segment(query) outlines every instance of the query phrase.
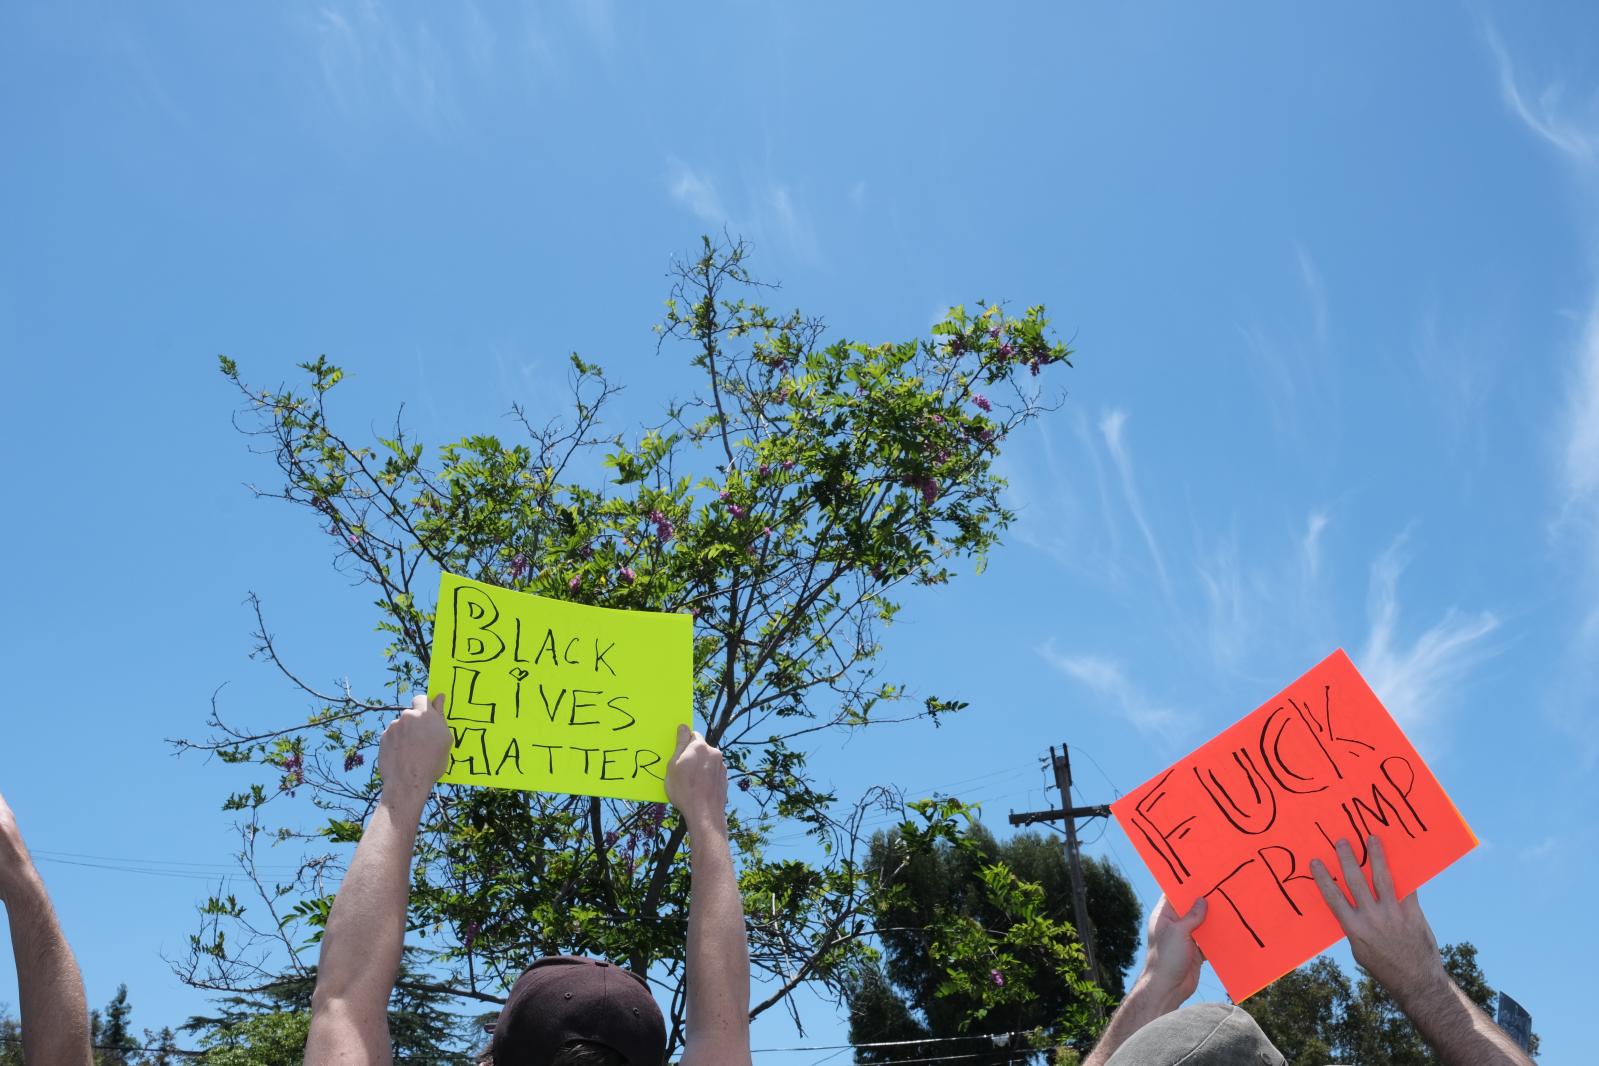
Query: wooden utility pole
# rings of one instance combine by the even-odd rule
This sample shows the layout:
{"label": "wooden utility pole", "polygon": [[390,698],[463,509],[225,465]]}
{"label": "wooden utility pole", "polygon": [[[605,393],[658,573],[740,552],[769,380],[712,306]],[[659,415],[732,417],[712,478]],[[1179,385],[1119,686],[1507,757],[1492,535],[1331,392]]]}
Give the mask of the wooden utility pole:
{"label": "wooden utility pole", "polygon": [[1096,985],[1102,985],[1095,947],[1093,930],[1087,907],[1085,883],[1083,878],[1075,822],[1077,817],[1108,817],[1111,813],[1108,805],[1071,807],[1071,774],[1068,747],[1063,742],[1059,754],[1051,745],[1050,754],[1056,786],[1062,796],[1060,809],[1009,814],[1009,823],[1014,826],[1057,821],[1063,822],[1067,845],[1067,856],[1073,896],[1073,907],[1077,930],[1083,945],[1091,976]]}

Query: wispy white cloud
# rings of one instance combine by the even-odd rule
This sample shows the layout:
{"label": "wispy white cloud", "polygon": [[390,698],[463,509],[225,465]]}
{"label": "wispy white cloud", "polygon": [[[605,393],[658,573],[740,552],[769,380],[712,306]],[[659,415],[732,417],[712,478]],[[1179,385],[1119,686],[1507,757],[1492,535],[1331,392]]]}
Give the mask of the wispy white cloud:
{"label": "wispy white cloud", "polygon": [[714,182],[708,175],[698,172],[680,160],[673,158],[668,161],[667,187],[672,199],[688,210],[703,223],[718,229],[728,225],[730,221]]}
{"label": "wispy white cloud", "polygon": [[1100,421],[1099,429],[1119,475],[1124,501],[1141,533],[1156,570],[1160,584],[1169,603],[1172,599],[1172,587],[1160,546],[1146,517],[1134,474],[1131,460],[1122,434],[1128,416],[1124,410],[1118,408],[1107,411]]}
{"label": "wispy white cloud", "polygon": [[769,217],[778,237],[792,249],[807,258],[813,258],[818,250],[813,227],[808,216],[802,215],[796,205],[793,193],[786,185],[776,184],[767,191],[766,198]]}
{"label": "wispy white cloud", "polygon": [[[1557,502],[1554,525],[1558,540],[1577,553],[1576,561],[1586,579],[1576,586],[1577,619],[1566,651],[1563,670],[1551,678],[1548,694],[1551,718],[1577,743],[1581,756],[1589,766],[1599,763],[1599,722],[1588,710],[1599,673],[1599,531],[1599,291],[1593,292],[1569,358],[1556,462]],[[1506,106],[1541,141],[1555,148],[1578,179],[1587,212],[1599,207],[1595,181],[1599,176],[1599,86],[1588,88],[1585,100],[1574,103],[1562,84],[1554,80],[1534,94],[1526,89],[1508,50],[1492,26],[1485,24],[1482,32],[1495,61],[1501,95]],[[1599,251],[1590,230],[1590,254]]]}
{"label": "wispy white cloud", "polygon": [[1585,119],[1575,119],[1567,112],[1564,86],[1558,82],[1550,82],[1534,97],[1529,97],[1520,87],[1511,57],[1492,26],[1484,26],[1484,36],[1496,62],[1501,95],[1505,103],[1527,128],[1575,162],[1589,165],[1599,159],[1599,99],[1590,96],[1587,106],[1588,114]]}
{"label": "wispy white cloud", "polygon": [[1321,538],[1329,520],[1325,511],[1318,510],[1310,513],[1306,523],[1306,530],[1301,542],[1302,557],[1305,571],[1309,581],[1314,581],[1319,578],[1322,563],[1321,556]]}
{"label": "wispy white cloud", "polygon": [[1114,660],[1087,654],[1066,654],[1057,650],[1052,641],[1037,649],[1039,655],[1052,667],[1106,700],[1110,708],[1145,735],[1169,738],[1190,731],[1194,724],[1193,714],[1162,706],[1150,700],[1127,678],[1121,665]]}
{"label": "wispy white cloud", "polygon": [[1006,483],[1006,505],[1018,515],[1010,533],[1018,542],[1045,554],[1081,578],[1117,584],[1124,578],[1116,505],[1111,497],[1104,468],[1103,448],[1089,421],[1079,409],[1061,413],[1071,426],[1071,433],[1061,440],[1053,430],[1051,420],[1038,420],[1000,456],[999,466]]}
{"label": "wispy white cloud", "polygon": [[818,243],[810,216],[802,207],[794,188],[780,181],[752,180],[744,182],[743,193],[731,207],[714,175],[675,157],[668,159],[666,186],[671,198],[705,224],[718,229],[730,229],[759,243],[771,242],[802,258],[815,260],[818,253]]}
{"label": "wispy white cloud", "polygon": [[1467,615],[1452,608],[1406,646],[1398,633],[1401,609],[1398,597],[1398,581],[1408,561],[1405,552],[1407,537],[1402,535],[1372,564],[1369,597],[1370,630],[1359,663],[1361,670],[1390,713],[1408,730],[1436,725],[1439,714],[1456,699],[1457,690],[1471,667],[1492,650],[1483,640],[1500,626],[1497,617],[1489,610]]}
{"label": "wispy white cloud", "polygon": [[1306,249],[1296,243],[1294,249],[1301,280],[1311,312],[1315,339],[1318,345],[1326,345],[1328,337],[1328,302],[1325,284],[1314,262]]}
{"label": "wispy white cloud", "polygon": [[1570,384],[1562,471],[1566,497],[1564,509],[1568,517],[1578,517],[1590,521],[1599,502],[1599,293],[1595,293],[1575,352]]}
{"label": "wispy white cloud", "polygon": [[[374,0],[362,0],[319,7],[314,25],[322,83],[335,110],[347,119],[365,118],[392,110],[432,132],[442,133],[457,123],[459,116],[450,51],[424,20],[398,18],[390,8]],[[482,27],[468,19],[469,51],[481,53]]]}
{"label": "wispy white cloud", "polygon": [[1252,610],[1253,599],[1246,587],[1246,579],[1239,562],[1236,534],[1223,539],[1208,553],[1202,552],[1196,564],[1196,574],[1208,608],[1208,640],[1211,657],[1217,665],[1230,670],[1236,668],[1249,644],[1249,633],[1253,625]]}
{"label": "wispy white cloud", "polygon": [[[1292,249],[1302,311],[1296,309],[1289,320],[1273,323],[1262,317],[1237,327],[1245,348],[1257,366],[1265,404],[1277,433],[1284,442],[1307,443],[1313,430],[1319,448],[1326,448],[1328,429],[1337,425],[1338,388],[1337,365],[1332,357],[1330,300],[1326,283],[1310,251],[1296,242]],[[1303,316],[1308,314],[1308,328]]]}

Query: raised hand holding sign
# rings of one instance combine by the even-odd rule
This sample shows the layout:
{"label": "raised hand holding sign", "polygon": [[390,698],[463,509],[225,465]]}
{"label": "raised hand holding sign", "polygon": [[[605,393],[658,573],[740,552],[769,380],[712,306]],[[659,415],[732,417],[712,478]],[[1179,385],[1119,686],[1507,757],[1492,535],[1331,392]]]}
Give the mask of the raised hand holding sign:
{"label": "raised hand holding sign", "polygon": [[[1370,866],[1368,841],[1376,836],[1386,848],[1394,890],[1401,899],[1475,846],[1476,838],[1413,747],[1341,650],[1337,652],[1234,726],[1111,806],[1116,818],[1178,912],[1186,914],[1197,899],[1206,899],[1209,913],[1194,937],[1234,1001],[1241,1000],[1336,942],[1343,934],[1312,876],[1311,861],[1319,858],[1329,875]],[[1341,862],[1335,846],[1342,839],[1353,845],[1347,863]]]}

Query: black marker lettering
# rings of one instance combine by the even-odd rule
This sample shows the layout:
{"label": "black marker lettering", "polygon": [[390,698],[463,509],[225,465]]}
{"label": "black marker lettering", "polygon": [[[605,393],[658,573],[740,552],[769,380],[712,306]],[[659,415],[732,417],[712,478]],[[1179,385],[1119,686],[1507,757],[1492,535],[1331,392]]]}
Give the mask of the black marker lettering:
{"label": "black marker lettering", "polygon": [[1181,885],[1191,873],[1170,841],[1195,817],[1191,815],[1165,831],[1156,825],[1150,815],[1155,807],[1166,794],[1163,787],[1173,771],[1167,771],[1134,806],[1135,814],[1134,823],[1151,848],[1166,864],[1177,884]]}
{"label": "black marker lettering", "polygon": [[628,721],[624,724],[613,727],[613,731],[620,731],[630,727],[636,723],[636,717],[631,714],[624,708],[618,705],[618,701],[625,701],[630,698],[626,696],[616,696],[607,701],[607,706],[618,713],[627,717]]}
{"label": "black marker lettering", "polygon": [[601,650],[598,638],[595,638],[594,643],[595,652],[594,659],[594,668],[597,673],[602,664],[615,677],[616,672],[604,658],[616,646],[614,641]]}
{"label": "black marker lettering", "polygon": [[[643,749],[636,749],[634,753],[634,765],[632,777],[636,779],[641,770],[658,780],[665,780],[661,775],[649,771],[650,766],[658,765],[662,760],[658,753]],[[649,759],[647,763],[643,760]]]}
{"label": "black marker lettering", "polygon": [[1244,917],[1236,902],[1228,894],[1223,887],[1232,877],[1257,860],[1249,859],[1237,867],[1208,892],[1203,895],[1209,896],[1213,893],[1218,893],[1226,900],[1245,929],[1254,940],[1258,947],[1265,947],[1264,943],[1254,929]]}
{"label": "black marker lettering", "polygon": [[[1275,795],[1246,750],[1237,748],[1232,754],[1232,759],[1244,776],[1244,781],[1250,786],[1252,794],[1251,810],[1247,810],[1221,782],[1213,770],[1207,770],[1203,776],[1197,766],[1193,768],[1195,777],[1230,824],[1243,833],[1257,835],[1270,829],[1278,816]],[[1225,806],[1216,790],[1227,800]],[[1208,775],[1210,783],[1205,780]]]}
{"label": "black marker lettering", "polygon": [[[1328,786],[1324,784],[1315,785],[1315,777],[1302,774],[1289,765],[1282,751],[1283,737],[1287,729],[1299,721],[1289,710],[1288,706],[1280,705],[1268,715],[1260,733],[1259,746],[1263,762],[1279,786],[1287,793],[1304,795],[1324,791]],[[1284,779],[1283,773],[1295,781],[1307,783],[1315,787],[1297,786]],[[1314,730],[1305,729],[1314,740]]]}
{"label": "black marker lettering", "polygon": [[480,703],[474,701],[475,683],[480,675],[477,670],[457,665],[452,668],[452,678],[446,718],[453,720],[463,720],[493,724],[497,707],[496,702]]}
{"label": "black marker lettering", "polygon": [[518,740],[513,737],[507,746],[502,758],[494,771],[495,775],[502,774],[507,762],[514,762],[515,773],[522,773],[520,748]]}
{"label": "black marker lettering", "polygon": [[[1398,793],[1422,831],[1427,831],[1427,827],[1408,798],[1415,785],[1416,776],[1415,771],[1407,759],[1401,756],[1390,756],[1378,765],[1383,776]],[[1404,785],[1400,785],[1390,770],[1390,764],[1399,763],[1403,768],[1406,780]]]}
{"label": "black marker lettering", "polygon": [[603,749],[599,778],[603,780],[622,780],[621,774],[610,776],[607,772],[611,766],[612,756],[627,751],[627,748]]}
{"label": "black marker lettering", "polygon": [[[1287,882],[1298,880],[1314,883],[1312,876],[1296,873],[1297,865],[1296,858],[1289,848],[1278,845],[1269,845],[1258,850],[1257,854],[1279,890],[1296,915],[1303,915],[1303,912],[1286,889]],[[1281,873],[1274,867],[1268,854],[1273,852],[1285,855],[1287,859],[1286,871]]]}
{"label": "black marker lettering", "polygon": [[450,772],[455,772],[458,765],[463,764],[466,773],[475,776],[489,776],[488,757],[486,749],[486,740],[487,730],[480,728],[469,728],[457,729],[451,726],[454,739],[450,759]]}
{"label": "black marker lettering", "polygon": [[599,695],[603,694],[602,690],[588,690],[572,689],[573,700],[569,713],[569,724],[573,726],[599,725],[599,719],[589,720],[579,720],[577,716],[579,711],[597,706],[594,702],[580,701],[580,695]]}
{"label": "black marker lettering", "polygon": [[562,688],[558,694],[554,706],[550,705],[544,686],[540,682],[539,691],[548,718],[552,725],[560,711],[562,701],[566,695],[567,690]]}
{"label": "black marker lettering", "polygon": [[530,743],[529,748],[538,748],[546,750],[547,756],[547,773],[554,774],[554,759],[553,752],[560,749],[561,745]]}
{"label": "black marker lettering", "polygon": [[[499,618],[499,612],[491,597],[479,590],[468,586],[458,586],[454,592],[453,623],[451,641],[451,657],[459,662],[483,662],[495,659],[504,649],[504,642],[488,628]],[[494,650],[489,650],[491,641]]]}

